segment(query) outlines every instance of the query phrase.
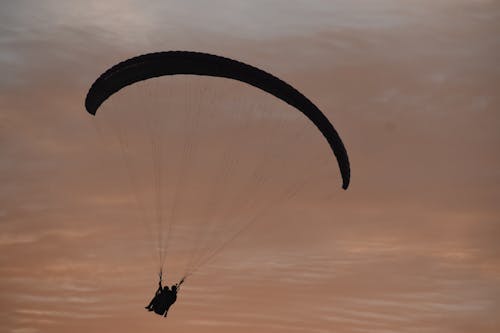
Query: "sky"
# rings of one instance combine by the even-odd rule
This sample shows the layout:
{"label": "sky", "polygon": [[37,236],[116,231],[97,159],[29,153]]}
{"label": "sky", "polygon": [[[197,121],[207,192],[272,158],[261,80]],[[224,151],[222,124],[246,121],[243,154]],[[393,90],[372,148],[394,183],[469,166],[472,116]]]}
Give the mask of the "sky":
{"label": "sky", "polygon": [[[120,331],[124,332],[376,332],[498,332],[500,328],[500,154],[500,94],[500,5],[490,0],[229,1],[20,1],[0,1],[0,260],[0,332],[15,333]],[[83,100],[92,82],[106,69],[120,61],[146,52],[188,50],[224,55],[262,68],[298,88],[328,116],[342,137],[350,157],[352,173],[350,189],[343,191],[336,163],[321,135],[296,110],[249,86],[223,79],[187,77],[157,79],[129,87],[106,102],[95,118],[86,113]],[[170,285],[192,270],[166,320],[144,310],[158,283],[158,245],[168,243],[165,274]]]}

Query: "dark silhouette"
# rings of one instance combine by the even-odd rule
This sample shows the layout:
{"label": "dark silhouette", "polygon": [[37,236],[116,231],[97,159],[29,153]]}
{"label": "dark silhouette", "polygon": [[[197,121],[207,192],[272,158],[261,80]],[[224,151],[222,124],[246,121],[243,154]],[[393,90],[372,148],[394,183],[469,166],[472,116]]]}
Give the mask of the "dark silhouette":
{"label": "dark silhouette", "polygon": [[162,287],[161,274],[160,276],[159,286],[155,294],[155,295],[148,305],[145,308],[149,311],[153,311],[157,314],[166,317],[169,309],[176,301],[177,297],[177,293],[181,284],[184,282],[184,278],[178,284],[172,285],[171,289],[167,286]]}
{"label": "dark silhouette", "polygon": [[[155,305],[156,305],[159,303],[161,295],[162,295],[164,289],[162,286],[162,282],[160,279],[159,284],[157,291],[156,290],[155,295],[148,305],[145,308],[149,310],[149,311],[153,311]],[[165,287],[168,288],[168,286]]]}
{"label": "dark silhouette", "polygon": [[339,135],[331,123],[318,107],[305,96],[293,87],[280,79],[260,69],[238,61],[223,57],[205,53],[184,51],[168,51],[141,55],[122,62],[112,67],[102,74],[92,85],[86,97],[85,106],[90,114],[95,115],[101,104],[109,97],[121,89],[137,82],[160,76],[181,74],[220,77],[237,80],[246,83],[262,90],[278,98],[296,108],[314,123],[328,142],[337,160],[343,181],[342,187],[347,190],[350,180],[350,166],[348,156],[344,145]]}

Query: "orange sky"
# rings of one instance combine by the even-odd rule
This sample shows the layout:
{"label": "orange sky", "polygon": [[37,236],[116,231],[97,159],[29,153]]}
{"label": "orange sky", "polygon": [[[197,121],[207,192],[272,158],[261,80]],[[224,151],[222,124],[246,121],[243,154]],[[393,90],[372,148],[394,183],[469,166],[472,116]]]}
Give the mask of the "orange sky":
{"label": "orange sky", "polygon": [[[107,1],[63,2],[15,1],[0,4],[0,298],[0,332],[18,333],[61,332],[353,332],[498,332],[500,327],[500,212],[499,98],[500,74],[500,7],[493,1],[264,1],[241,1]],[[105,103],[102,117],[90,118],[82,103],[90,84],[106,68],[129,57],[148,52],[177,49],[203,51],[238,59],[270,72],[295,86],[324,111],[340,133],[351,158],[352,180],[349,191],[343,191],[336,166],[325,143],[312,126],[290,108],[249,86],[218,79],[179,78],[139,85]],[[159,123],[164,169],[162,211],[171,215],[172,202],[177,201],[174,229],[167,260],[169,283],[181,277],[192,253],[206,233],[208,246],[214,249],[248,221],[256,219],[238,238],[188,279],[166,321],[143,310],[155,290],[157,269],[154,211],[147,137],[130,145],[129,162],[137,177],[134,192],[113,131],[114,110],[137,110],[154,113],[164,103],[173,106]],[[146,134],[145,123],[124,116],[120,125],[129,139]],[[194,137],[193,150],[183,165],[187,137]],[[306,181],[294,197],[285,199],[295,184]],[[135,192],[146,213],[142,218],[134,196]],[[221,230],[207,227],[206,219],[216,221]],[[154,95],[145,108],[137,102]]]}

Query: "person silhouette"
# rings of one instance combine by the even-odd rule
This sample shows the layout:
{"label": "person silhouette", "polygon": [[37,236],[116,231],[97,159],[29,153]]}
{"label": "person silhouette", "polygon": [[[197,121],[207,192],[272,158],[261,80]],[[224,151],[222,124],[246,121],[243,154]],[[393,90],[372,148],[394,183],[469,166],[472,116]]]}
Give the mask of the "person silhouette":
{"label": "person silhouette", "polygon": [[177,293],[181,284],[184,282],[184,277],[178,284],[172,285],[171,289],[167,286],[162,286],[161,272],[160,275],[160,279],[158,288],[155,293],[155,295],[148,305],[144,308],[149,311],[153,311],[157,314],[166,317],[169,309],[177,300]]}
{"label": "person silhouette", "polygon": [[164,313],[164,317],[167,317],[167,314],[170,307],[176,302],[177,296],[178,285],[176,284],[172,286],[171,290],[168,290],[168,292],[164,293],[165,297],[164,305],[165,307]]}
{"label": "person silhouette", "polygon": [[155,295],[150,302],[145,308],[149,311],[153,311],[154,309],[160,305],[163,294],[168,290],[168,286],[162,287],[162,281],[160,277],[160,279],[158,289],[156,290]]}

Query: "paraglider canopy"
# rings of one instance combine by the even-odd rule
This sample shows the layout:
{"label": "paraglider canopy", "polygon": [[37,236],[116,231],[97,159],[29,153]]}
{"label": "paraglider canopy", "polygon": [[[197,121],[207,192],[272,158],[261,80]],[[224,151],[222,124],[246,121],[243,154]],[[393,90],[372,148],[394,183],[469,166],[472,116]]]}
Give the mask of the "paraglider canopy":
{"label": "paraglider canopy", "polygon": [[237,80],[254,86],[286,102],[304,114],[317,127],[328,142],[337,160],[342,178],[342,188],[347,190],[350,180],[350,168],[348,156],[345,147],[336,130],[326,116],[321,112],[317,106],[295,88],[271,74],[250,65],[231,59],[211,54],[186,51],[168,51],[141,55],[122,62],[112,67],[102,74],[92,85],[87,95],[85,102],[86,110],[94,116],[102,103],[112,95],[127,86],[137,82],[160,76],[181,74],[188,75],[198,75],[219,77]]}

